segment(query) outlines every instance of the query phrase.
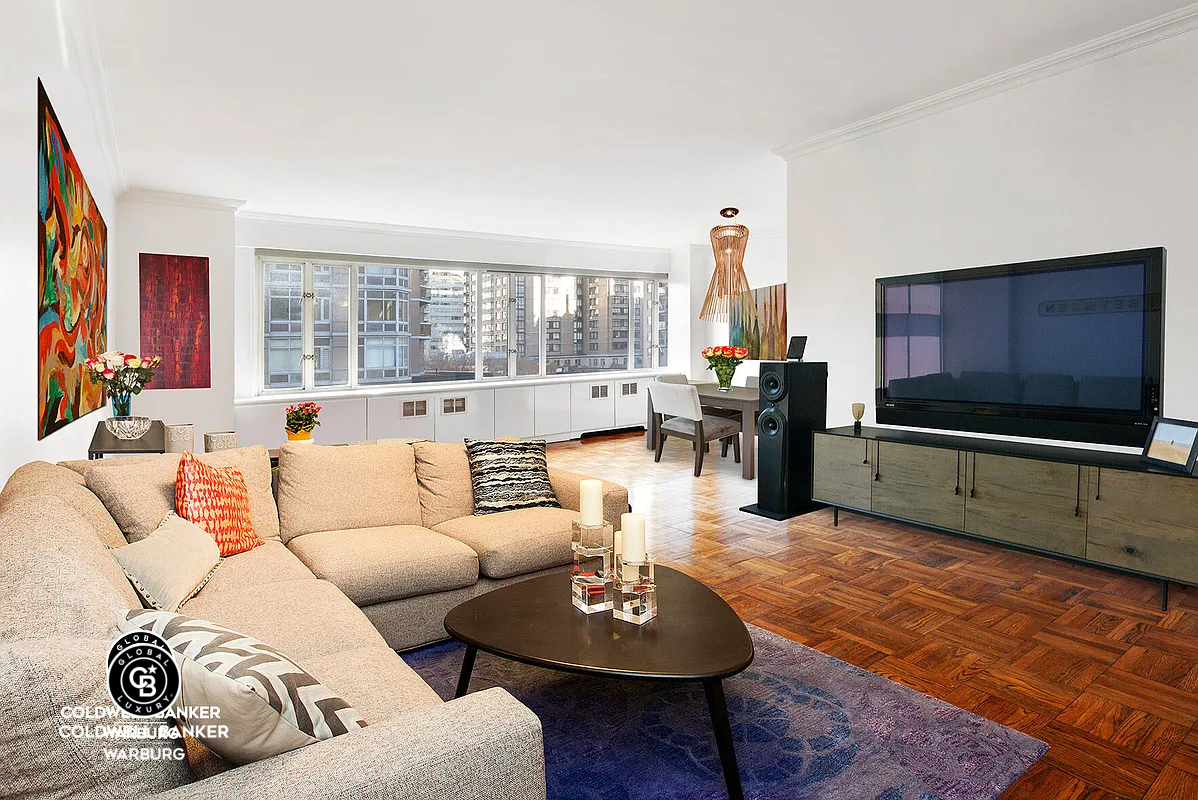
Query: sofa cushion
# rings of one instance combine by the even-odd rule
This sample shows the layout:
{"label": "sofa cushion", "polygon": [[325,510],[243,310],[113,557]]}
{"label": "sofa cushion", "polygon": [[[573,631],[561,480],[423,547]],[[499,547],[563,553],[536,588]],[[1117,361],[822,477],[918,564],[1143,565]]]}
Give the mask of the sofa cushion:
{"label": "sofa cushion", "polygon": [[39,638],[105,638],[115,635],[115,614],[143,604],[109,549],[83,516],[42,496],[32,495],[9,502],[0,516],[0,614],[0,639]]}
{"label": "sofa cushion", "polygon": [[374,724],[420,709],[438,706],[443,702],[427,683],[392,650],[386,647],[364,647],[344,652],[313,657],[304,661],[302,665],[307,672],[354,707],[368,724]]}
{"label": "sofa cushion", "polygon": [[470,468],[465,446],[461,444],[430,442],[417,442],[412,446],[415,457],[423,524],[430,528],[448,520],[472,515],[474,508]]}
{"label": "sofa cushion", "polygon": [[303,579],[250,586],[236,591],[210,592],[208,586],[184,605],[182,613],[233,629],[268,643],[301,663],[313,656],[384,644],[383,638],[356,606],[332,584],[324,581]]}
{"label": "sofa cushion", "polygon": [[285,444],[280,451],[278,475],[278,499],[282,539],[285,544],[295,537],[313,532],[398,525],[421,525],[421,518],[412,446],[401,444],[330,446]]}
{"label": "sofa cushion", "polygon": [[124,632],[152,631],[166,641],[179,664],[181,675],[181,704],[182,708],[218,707],[221,726],[209,736],[211,717],[181,715],[186,723],[196,726],[196,738],[218,755],[234,764],[251,763],[366,727],[359,712],[279,650],[252,637],[208,621],[165,611],[143,610],[130,611],[120,629]]}
{"label": "sofa cushion", "polygon": [[434,527],[435,531],[452,537],[470,546],[478,555],[480,572],[488,578],[504,578],[572,562],[571,537],[572,523],[578,512],[559,508],[529,508],[486,515],[462,517],[446,521]]}
{"label": "sofa cushion", "polygon": [[[144,456],[132,456],[83,462],[63,462],[66,466],[83,474],[88,486],[102,501],[128,540],[132,542],[143,538],[153,531],[168,511],[175,511],[176,476],[180,459],[179,453]],[[239,469],[247,485],[251,517],[255,531],[261,539],[277,539],[279,535],[278,513],[271,487],[271,469],[268,451],[261,445],[204,454],[196,457],[203,463],[214,467],[233,466]]]}
{"label": "sofa cushion", "polygon": [[15,499],[33,494],[52,498],[55,502],[71,508],[86,520],[100,539],[110,548],[121,547],[128,543],[113,518],[99,498],[86,487],[83,476],[74,470],[42,461],[27,463],[17,469],[9,479],[0,493],[0,513]]}
{"label": "sofa cushion", "polygon": [[112,550],[112,555],[122,567],[137,591],[150,607],[176,612],[184,602],[200,591],[220,563],[221,557],[217,544],[207,532],[196,525],[174,514],[168,514],[157,530],[143,540]]}
{"label": "sofa cushion", "polygon": [[208,533],[218,545],[221,556],[229,556],[248,551],[261,544],[263,540],[255,534],[249,508],[248,489],[240,470],[235,467],[215,467],[204,464],[187,451],[180,458],[177,472],[175,505],[179,516],[196,524]]}
{"label": "sofa cushion", "polygon": [[334,584],[357,605],[362,606],[433,592],[445,591],[475,584],[478,577],[478,559],[473,549],[459,541],[418,526],[403,525],[330,531],[306,534],[291,540],[289,547],[316,576]]}
{"label": "sofa cushion", "polygon": [[[108,738],[58,735],[63,724],[108,728],[114,720],[63,719],[63,708],[113,707],[106,683],[107,655],[113,639],[73,639],[43,638],[0,644],[0,763],[4,764],[1,792],[5,797],[34,798],[143,798],[190,782],[186,761],[106,758],[105,749],[143,748],[183,751],[177,739]],[[157,731],[157,721],[149,720]]]}
{"label": "sofa cushion", "polygon": [[474,506],[473,515],[481,515],[534,507],[561,507],[549,481],[544,440],[520,441],[505,441],[467,440],[465,446],[470,467]]}
{"label": "sofa cushion", "polygon": [[220,566],[209,579],[203,590],[215,594],[240,591],[256,586],[294,580],[315,580],[315,576],[288,548],[277,541],[271,540],[249,551],[222,559]]}

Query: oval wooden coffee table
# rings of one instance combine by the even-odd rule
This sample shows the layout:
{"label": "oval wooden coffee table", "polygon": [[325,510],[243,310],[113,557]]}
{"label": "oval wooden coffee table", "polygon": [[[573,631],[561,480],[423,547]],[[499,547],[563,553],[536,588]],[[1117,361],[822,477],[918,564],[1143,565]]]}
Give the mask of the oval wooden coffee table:
{"label": "oval wooden coffee table", "polygon": [[449,635],[467,645],[455,697],[466,694],[478,649],[525,664],[568,672],[616,678],[668,681],[700,681],[704,687],[729,797],[738,800],[743,796],[721,680],[745,670],[752,662],[755,648],[744,624],[729,605],[713,591],[691,577],[665,566],[656,566],[658,617],[641,626],[616,620],[610,613],[585,614],[572,605],[568,571],[552,574],[502,587],[460,604],[448,613],[443,624]]}

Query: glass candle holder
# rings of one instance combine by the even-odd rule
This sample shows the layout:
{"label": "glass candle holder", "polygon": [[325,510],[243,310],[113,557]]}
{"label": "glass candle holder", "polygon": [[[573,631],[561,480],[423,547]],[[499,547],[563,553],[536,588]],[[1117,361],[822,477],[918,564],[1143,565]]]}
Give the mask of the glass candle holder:
{"label": "glass candle holder", "polygon": [[654,559],[648,558],[642,561],[628,561],[617,555],[614,573],[612,605],[613,616],[617,619],[634,624],[643,624],[657,616],[657,608],[654,577]]}
{"label": "glass candle holder", "polygon": [[572,524],[573,567],[571,573],[571,590],[572,602],[575,607],[588,614],[612,610],[613,587],[612,572],[612,560],[613,524],[605,522],[599,525],[585,525],[576,519]]}

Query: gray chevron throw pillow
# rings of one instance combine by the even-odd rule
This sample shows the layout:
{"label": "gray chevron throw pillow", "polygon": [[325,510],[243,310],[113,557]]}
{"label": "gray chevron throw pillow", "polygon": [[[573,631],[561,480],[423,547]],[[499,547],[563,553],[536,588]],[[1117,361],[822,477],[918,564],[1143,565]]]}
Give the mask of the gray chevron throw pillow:
{"label": "gray chevron throw pillow", "polygon": [[471,475],[475,516],[534,507],[561,507],[549,479],[544,440],[518,441],[465,440]]}
{"label": "gray chevron throw pillow", "polygon": [[[156,633],[168,643],[180,666],[182,689],[175,706],[184,708],[183,718],[201,734],[195,737],[211,750],[234,764],[250,763],[361,728],[366,725],[357,711],[281,652],[253,638],[200,619],[164,611],[139,609],[130,611],[120,625],[122,632],[144,630]],[[220,719],[186,718],[186,711],[204,707],[219,707]],[[226,726],[225,736],[216,735],[215,726]]]}

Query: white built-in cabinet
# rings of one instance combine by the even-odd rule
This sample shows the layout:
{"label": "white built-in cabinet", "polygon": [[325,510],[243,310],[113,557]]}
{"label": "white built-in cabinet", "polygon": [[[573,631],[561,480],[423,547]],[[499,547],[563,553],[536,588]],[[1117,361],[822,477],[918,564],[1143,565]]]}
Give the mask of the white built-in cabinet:
{"label": "white built-in cabinet", "polygon": [[613,386],[615,427],[620,428],[645,424],[647,413],[648,380],[642,379],[616,380]]}
{"label": "white built-in cabinet", "polygon": [[[321,423],[314,436],[316,442],[339,443],[392,438],[418,438],[457,443],[466,438],[490,438],[501,436],[558,440],[573,438],[583,433],[644,425],[646,416],[647,389],[653,375],[617,378],[598,375],[587,378],[478,387],[475,383],[460,388],[438,383],[432,391],[315,400],[322,406]],[[284,408],[293,401],[266,401],[259,399],[235,405],[235,423],[241,444],[277,447],[285,438],[283,431]]]}
{"label": "white built-in cabinet", "polygon": [[495,437],[495,392],[491,389],[485,390],[447,392],[436,395],[435,439],[442,441],[460,442],[467,438],[476,439],[489,439]]}
{"label": "white built-in cabinet", "polygon": [[435,408],[435,398],[431,393],[418,395],[396,395],[371,397],[367,399],[367,439],[410,438],[433,439],[435,434],[434,412]]}
{"label": "white built-in cabinet", "polygon": [[540,384],[534,387],[534,436],[564,435],[571,431],[571,387],[569,383]]}
{"label": "white built-in cabinet", "polygon": [[583,431],[611,429],[615,427],[615,406],[612,381],[597,380],[593,382],[570,383],[570,406],[571,428]]}
{"label": "white built-in cabinet", "polygon": [[530,438],[536,435],[534,422],[535,408],[535,388],[530,386],[515,386],[495,389],[495,428],[497,436],[513,436],[523,438]]}

